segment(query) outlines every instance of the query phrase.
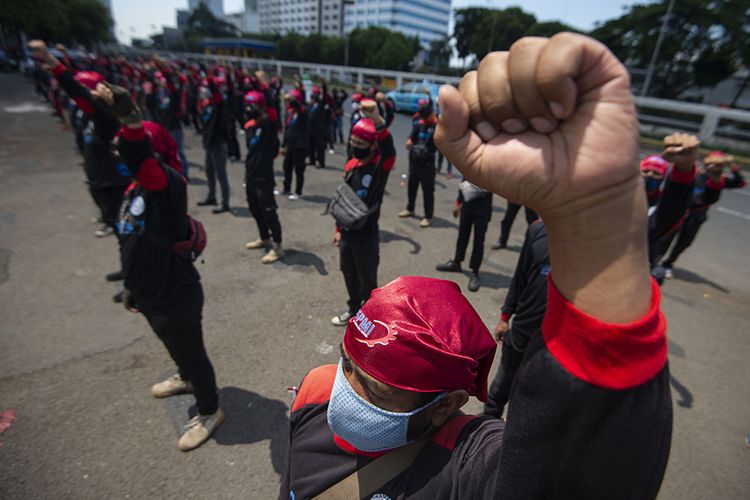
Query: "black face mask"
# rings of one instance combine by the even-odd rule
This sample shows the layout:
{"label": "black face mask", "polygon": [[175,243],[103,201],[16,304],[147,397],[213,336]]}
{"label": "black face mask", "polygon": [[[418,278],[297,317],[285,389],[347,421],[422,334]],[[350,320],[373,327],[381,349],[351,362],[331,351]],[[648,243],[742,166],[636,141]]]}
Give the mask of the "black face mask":
{"label": "black face mask", "polygon": [[352,153],[355,158],[359,159],[363,159],[367,157],[371,152],[371,151],[369,147],[362,148],[358,147],[352,147]]}
{"label": "black face mask", "polygon": [[658,179],[644,176],[643,178],[646,191],[651,192],[658,190],[661,184],[661,179]]}
{"label": "black face mask", "polygon": [[289,106],[294,109],[297,110],[301,109],[300,108],[300,103],[295,99],[290,99],[289,102]]}
{"label": "black face mask", "polygon": [[431,109],[429,108],[420,108],[419,110],[419,114],[421,118],[425,119],[429,117],[431,114]]}
{"label": "black face mask", "polygon": [[246,108],[246,116],[250,119],[255,119],[259,117],[260,115],[260,111],[257,107],[253,106],[250,106]]}

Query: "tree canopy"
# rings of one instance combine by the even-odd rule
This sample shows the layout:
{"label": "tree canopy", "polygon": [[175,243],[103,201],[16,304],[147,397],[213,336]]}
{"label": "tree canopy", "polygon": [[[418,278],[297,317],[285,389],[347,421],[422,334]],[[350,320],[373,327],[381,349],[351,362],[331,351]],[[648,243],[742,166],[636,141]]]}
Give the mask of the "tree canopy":
{"label": "tree canopy", "polygon": [[[688,88],[713,86],[750,61],[750,0],[677,0],[674,6],[656,64],[649,95],[674,99]],[[621,17],[605,22],[592,31],[591,35],[604,43],[630,68],[648,68],[670,0],[661,0],[651,4],[631,6]]]}
{"label": "tree canopy", "polygon": [[112,21],[107,10],[102,3],[96,0],[67,0],[63,2],[56,0],[3,0],[3,5],[0,9],[0,24],[7,27],[18,29],[23,31],[30,37],[69,43],[78,43],[89,46],[97,42],[110,40],[110,29],[112,25]]}

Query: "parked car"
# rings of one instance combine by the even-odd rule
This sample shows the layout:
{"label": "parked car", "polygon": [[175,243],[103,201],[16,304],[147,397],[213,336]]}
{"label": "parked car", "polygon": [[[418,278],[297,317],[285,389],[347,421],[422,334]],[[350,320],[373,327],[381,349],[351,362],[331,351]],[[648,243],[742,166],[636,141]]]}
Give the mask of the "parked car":
{"label": "parked car", "polygon": [[400,88],[386,93],[386,97],[391,101],[395,111],[402,111],[412,113],[416,112],[418,100],[427,96],[431,97],[436,113],[437,111],[437,104],[440,85],[425,81],[420,83],[418,82],[404,84]]}

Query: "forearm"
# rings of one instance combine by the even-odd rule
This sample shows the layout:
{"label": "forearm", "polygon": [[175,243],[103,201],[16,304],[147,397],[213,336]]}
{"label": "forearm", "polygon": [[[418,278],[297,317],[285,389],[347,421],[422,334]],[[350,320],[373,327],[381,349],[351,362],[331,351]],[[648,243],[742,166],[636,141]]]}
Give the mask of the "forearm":
{"label": "forearm", "polygon": [[562,295],[578,309],[602,321],[610,323],[626,323],[642,317],[648,310],[651,303],[651,286],[648,263],[645,195],[639,178],[635,175],[621,184],[615,185],[597,194],[594,198],[570,207],[563,216],[545,219],[549,238],[550,258],[553,282]]}

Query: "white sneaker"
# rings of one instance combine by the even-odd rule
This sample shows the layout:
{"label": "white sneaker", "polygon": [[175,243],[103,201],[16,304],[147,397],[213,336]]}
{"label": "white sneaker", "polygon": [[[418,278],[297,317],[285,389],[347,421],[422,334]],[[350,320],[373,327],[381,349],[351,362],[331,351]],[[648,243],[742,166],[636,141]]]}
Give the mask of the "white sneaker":
{"label": "white sneaker", "polygon": [[336,316],[331,319],[331,323],[336,326],[347,326],[348,322],[352,315],[349,311],[340,314]]}
{"label": "white sneaker", "polygon": [[277,261],[283,257],[283,251],[281,243],[273,243],[271,248],[261,260],[262,263],[267,264],[273,263]]}
{"label": "white sneaker", "polygon": [[280,193],[280,191],[278,189],[274,189],[273,192],[274,196],[278,196]]}
{"label": "white sneaker", "polygon": [[189,451],[198,447],[206,441],[211,435],[224,421],[224,413],[220,407],[214,414],[208,415],[197,415],[191,419],[185,427],[186,431],[178,440],[178,448],[182,451]]}
{"label": "white sneaker", "polygon": [[182,393],[192,393],[194,390],[192,384],[188,381],[182,379],[178,373],[169,378],[152,386],[151,392],[154,397],[163,398]]}
{"label": "white sneaker", "polygon": [[114,233],[113,228],[107,225],[103,225],[99,230],[95,231],[95,236],[98,237],[105,237],[110,235]]}
{"label": "white sneaker", "polygon": [[420,227],[424,227],[422,228],[429,227],[431,224],[431,219],[425,218],[423,218],[420,222]]}
{"label": "white sneaker", "polygon": [[245,245],[247,249],[270,248],[271,244],[271,240],[269,239],[264,240],[264,239],[259,238],[249,242]]}
{"label": "white sneaker", "polygon": [[296,200],[297,200],[301,197],[298,195],[293,193],[289,195],[288,199],[293,201]]}
{"label": "white sneaker", "polygon": [[335,154],[335,150],[332,148],[328,150],[328,153],[331,155]]}

